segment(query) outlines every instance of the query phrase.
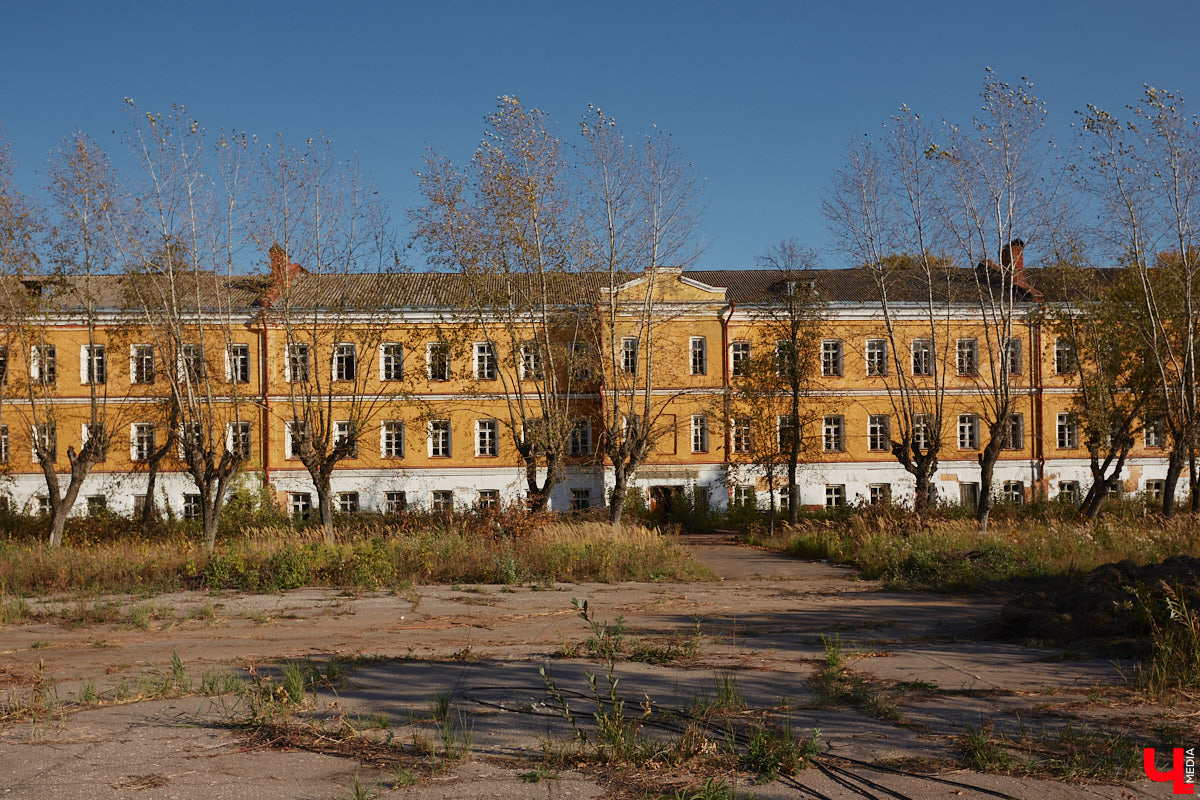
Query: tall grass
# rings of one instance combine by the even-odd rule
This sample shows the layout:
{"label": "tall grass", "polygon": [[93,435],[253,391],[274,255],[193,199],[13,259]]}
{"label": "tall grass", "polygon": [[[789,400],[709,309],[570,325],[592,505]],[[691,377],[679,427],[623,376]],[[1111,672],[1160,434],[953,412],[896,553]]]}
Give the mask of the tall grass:
{"label": "tall grass", "polygon": [[951,513],[919,518],[902,509],[884,506],[841,515],[806,519],[771,538],[749,533],[747,541],[803,557],[823,559],[857,568],[865,578],[882,580],[891,587],[945,590],[972,590],[1003,581],[1081,575],[1100,565],[1125,560],[1143,564],[1200,551],[1200,522],[1188,514],[1169,519],[1139,513],[1132,508],[1121,509],[1089,524],[1064,510],[1043,506],[1024,510],[1006,509],[994,516],[986,534],[979,534],[973,520]]}
{"label": "tall grass", "polygon": [[161,536],[107,534],[86,542],[75,536],[66,546],[53,550],[36,541],[0,540],[0,594],[21,595],[62,593],[157,592],[191,588],[234,588],[250,591],[269,591],[309,586],[382,588],[409,583],[509,583],[557,581],[684,580],[712,578],[711,573],[689,557],[686,551],[672,540],[642,526],[626,525],[616,529],[606,523],[562,520],[553,516],[511,527],[498,520],[475,517],[413,521],[365,520],[343,528],[335,544],[326,544],[319,529],[263,526],[246,529],[237,538],[225,537],[211,556],[187,530],[164,531]]}

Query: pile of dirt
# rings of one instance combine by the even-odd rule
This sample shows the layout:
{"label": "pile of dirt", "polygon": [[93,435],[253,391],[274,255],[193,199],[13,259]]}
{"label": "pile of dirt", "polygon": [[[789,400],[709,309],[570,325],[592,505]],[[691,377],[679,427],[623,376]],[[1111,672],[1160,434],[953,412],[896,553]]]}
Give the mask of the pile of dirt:
{"label": "pile of dirt", "polygon": [[1154,620],[1166,620],[1169,616],[1168,599],[1183,601],[1189,609],[1200,609],[1200,557],[1176,556],[1164,561],[1140,566],[1129,560],[1099,566],[1078,580],[1062,579],[1053,589],[1024,594],[1007,602],[999,613],[992,632],[999,637],[1057,643],[1089,642],[1100,643],[1128,643],[1136,646],[1149,636]]}

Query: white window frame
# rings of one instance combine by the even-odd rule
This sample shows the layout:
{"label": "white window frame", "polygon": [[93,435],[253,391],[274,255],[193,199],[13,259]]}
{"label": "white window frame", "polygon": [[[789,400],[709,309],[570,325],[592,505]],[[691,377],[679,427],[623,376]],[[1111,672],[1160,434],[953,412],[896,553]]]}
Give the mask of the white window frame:
{"label": "white window frame", "polygon": [[[354,432],[354,426],[352,421],[346,420],[333,421],[333,435],[331,441],[332,447],[336,447],[342,443],[342,441],[352,437]],[[346,459],[356,459],[358,456],[358,441],[356,436],[353,445],[353,449]]]}
{"label": "white window frame", "polygon": [[[134,462],[144,462],[150,460],[157,446],[156,439],[156,426],[152,423],[131,423],[130,428],[130,460]],[[148,441],[143,435],[148,433]]]}
{"label": "white window frame", "polygon": [[579,380],[590,380],[591,376],[590,363],[590,347],[587,342],[571,341],[569,347],[571,366],[570,370],[572,378]]}
{"label": "white window frame", "polygon": [[844,348],[842,339],[827,339],[822,341],[821,350],[821,377],[844,377]]}
{"label": "white window frame", "polygon": [[289,508],[290,516],[294,519],[306,520],[310,518],[313,510],[312,497],[311,493],[305,492],[289,492]]}
{"label": "white window frame", "polygon": [[340,342],[333,345],[331,356],[331,380],[338,382],[356,382],[358,373],[358,359],[356,343]]}
{"label": "white window frame", "polygon": [[252,445],[252,422],[244,420],[235,420],[226,424],[226,449],[232,454],[246,458],[250,457]]}
{"label": "white window frame", "polygon": [[[448,343],[439,341],[426,343],[426,374],[429,381],[446,381],[450,379],[451,371],[451,361]],[[440,367],[439,373],[435,374],[434,366]]]}
{"label": "white window frame", "polygon": [[284,442],[286,459],[296,459],[300,458],[300,453],[296,447],[308,436],[307,426],[306,422],[301,420],[290,420],[285,422]]}
{"label": "white window frame", "polygon": [[891,503],[892,499],[892,485],[889,483],[873,483],[868,485],[868,500],[871,505],[886,505]]}
{"label": "white window frame", "polygon": [[206,368],[203,350],[198,343],[186,343],[181,346],[179,353],[179,373],[181,380],[190,380],[198,383],[204,380]]}
{"label": "white window frame", "polygon": [[474,380],[487,381],[495,380],[498,376],[498,367],[495,345],[491,342],[475,342],[473,348]]}
{"label": "white window frame", "polygon": [[442,511],[446,511],[453,512],[455,507],[455,499],[453,490],[433,490],[431,493],[431,510],[435,512]]}
{"label": "white window frame", "polygon": [[433,458],[450,458],[452,453],[452,429],[450,420],[446,419],[429,420],[427,427],[428,441],[428,457]]}
{"label": "white window frame", "polygon": [[973,337],[963,337],[956,340],[956,372],[959,377],[977,377],[979,373],[979,353],[978,340]]}
{"label": "white window frame", "polygon": [[846,506],[846,488],[844,484],[825,484],[825,508],[839,508]]}
{"label": "white window frame", "polygon": [[[57,377],[57,361],[56,346],[52,344],[31,345],[29,368],[31,378],[44,384],[55,384]],[[44,365],[49,365],[48,370]]]}
{"label": "white window frame", "polygon": [[1005,440],[1003,444],[1003,449],[1008,450],[1020,450],[1024,449],[1025,430],[1024,421],[1024,416],[1022,412],[1012,412],[1009,420],[1008,429],[1005,433]]}
{"label": "white window frame", "polygon": [[1017,505],[1024,505],[1025,501],[1025,489],[1024,482],[1020,480],[1007,480],[1002,482],[1001,488],[1002,496],[1005,502]]}
{"label": "white window frame", "polygon": [[541,357],[541,351],[536,342],[525,342],[520,345],[520,356],[521,378],[525,380],[540,380],[544,379],[543,366],[543,361]]}
{"label": "white window frame", "polygon": [[1075,414],[1069,412],[1057,413],[1056,420],[1056,438],[1057,448],[1061,450],[1077,449],[1079,445],[1079,436],[1078,419]]}
{"label": "white window frame", "polygon": [[757,493],[754,486],[746,484],[735,484],[732,491],[731,502],[736,507],[757,508]]}
{"label": "white window frame", "polygon": [[979,450],[979,418],[977,414],[967,413],[958,415],[958,450]]}
{"label": "white window frame", "polygon": [[927,453],[932,445],[932,428],[930,422],[929,414],[914,414],[912,418],[912,426],[911,435],[912,445],[920,452]]}
{"label": "white window frame", "polygon": [[248,384],[251,378],[250,345],[245,343],[231,343],[226,347],[225,356],[225,365],[226,383]]}
{"label": "white window frame", "polygon": [[627,375],[637,376],[639,367],[640,357],[640,340],[636,337],[623,337],[622,342],[621,356],[622,358],[622,372]]}
{"label": "white window frame", "polygon": [[867,377],[886,377],[888,373],[888,341],[884,339],[875,338],[866,340],[864,352],[865,368]]}
{"label": "white window frame", "polygon": [[1011,376],[1023,374],[1023,341],[1019,338],[1014,338],[1009,340],[1007,347],[1007,360],[1008,374]]}
{"label": "white window frame", "polygon": [[707,375],[707,361],[708,363],[706,338],[703,336],[691,336],[689,342],[689,352],[690,374],[694,376],[703,376]]}
{"label": "white window frame", "polygon": [[107,378],[107,367],[106,346],[102,344],[83,344],[80,348],[80,385],[105,385]]}
{"label": "white window frame", "polygon": [[499,456],[499,427],[498,420],[491,418],[475,420],[475,456],[491,458]]}
{"label": "white window frame", "polygon": [[10,446],[9,427],[6,423],[0,426],[0,464],[8,464],[10,457]]}
{"label": "white window frame", "polygon": [[776,421],[776,428],[777,452],[784,453],[790,450],[784,445],[790,445],[790,442],[785,442],[785,431],[790,430],[793,437],[798,440],[800,434],[798,422],[792,415],[778,415]]}
{"label": "white window frame", "polygon": [[[151,344],[132,344],[130,348],[130,382],[134,385],[152,385],[156,377],[155,347]],[[148,364],[148,371],[142,368]]]}
{"label": "white window frame", "polygon": [[752,419],[748,417],[736,417],[731,420],[731,447],[734,454],[748,454],[752,452],[753,446],[753,430]]}
{"label": "white window frame", "polygon": [[185,519],[195,520],[203,518],[203,501],[202,496],[198,493],[184,493],[181,509],[181,516]]}
{"label": "white window frame", "polygon": [[57,433],[55,424],[47,425],[35,425],[31,426],[31,461],[36,464],[38,461],[37,450],[38,452],[38,443],[45,440],[47,444],[47,448],[50,452],[52,462],[57,462]]}
{"label": "white window frame", "polygon": [[403,421],[397,420],[384,420],[380,426],[380,453],[382,458],[389,459],[403,458],[405,449],[405,425]]}
{"label": "white window frame", "polygon": [[357,514],[361,511],[360,498],[360,492],[351,490],[353,491],[348,491],[338,492],[336,498],[337,506],[339,514]]}
{"label": "white window frame", "polygon": [[707,415],[701,414],[691,415],[691,441],[692,453],[697,454],[709,453],[709,428]]}
{"label": "white window frame", "polygon": [[387,342],[379,344],[379,378],[381,382],[402,380],[404,375],[404,349],[401,344],[393,342]]}
{"label": "white window frame", "polygon": [[592,507],[591,500],[591,492],[590,488],[570,488],[570,511],[586,511]]}
{"label": "white window frame", "polygon": [[388,515],[396,515],[407,511],[407,492],[403,490],[389,490],[384,492],[384,505],[383,512]]}
{"label": "white window frame", "polygon": [[891,448],[890,425],[891,419],[889,414],[870,414],[868,418],[868,451],[873,452],[889,452]]}
{"label": "white window frame", "polygon": [[574,423],[568,442],[568,452],[570,456],[586,456],[591,454],[592,450],[591,440],[592,436],[592,421],[588,418],[577,418]]}
{"label": "white window frame", "polygon": [[1068,375],[1074,372],[1076,365],[1075,360],[1076,356],[1074,348],[1066,337],[1056,337],[1054,344],[1054,358],[1055,374],[1060,375]]}
{"label": "white window frame", "polygon": [[1143,443],[1145,448],[1150,449],[1161,449],[1163,446],[1162,429],[1162,420],[1151,420],[1143,423]]}
{"label": "white window frame", "polygon": [[822,442],[824,452],[845,452],[846,438],[845,419],[843,415],[824,415],[822,426]]}
{"label": "white window frame", "polygon": [[735,341],[730,343],[730,375],[733,377],[745,377],[752,351],[750,342],[746,341]]}
{"label": "white window frame", "polygon": [[935,375],[934,360],[934,345],[931,339],[915,339],[910,343],[912,376],[923,377],[928,377]]}
{"label": "white window frame", "polygon": [[[307,381],[311,375],[312,363],[312,347],[306,343],[291,343],[286,346],[285,361],[285,381],[289,383],[298,382],[302,383]],[[297,373],[302,370],[297,370],[297,366],[302,367],[303,375],[298,377]]]}

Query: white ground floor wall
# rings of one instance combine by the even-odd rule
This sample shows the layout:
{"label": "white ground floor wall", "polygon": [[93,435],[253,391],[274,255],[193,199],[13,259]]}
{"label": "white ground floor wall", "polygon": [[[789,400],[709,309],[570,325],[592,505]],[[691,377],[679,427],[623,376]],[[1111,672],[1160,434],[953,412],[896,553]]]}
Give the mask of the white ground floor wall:
{"label": "white ground floor wall", "polygon": [[[483,493],[504,504],[518,504],[527,493],[524,471],[512,467],[423,470],[338,470],[331,481],[334,495],[353,495],[362,512],[384,512],[389,495],[402,492],[409,509],[429,510],[437,492],[460,509],[474,508]],[[821,507],[833,498],[849,504],[863,504],[884,491],[895,503],[911,504],[915,488],[913,477],[896,463],[845,462],[800,465],[801,504]],[[656,465],[644,467],[634,476],[633,486],[647,496],[658,486],[703,491],[713,507],[724,508],[733,495],[754,496],[759,508],[768,507],[770,493],[765,475],[758,468],[720,464],[700,465]],[[116,514],[131,514],[146,491],[146,475],[133,473],[94,473],[86,479],[73,513],[83,514],[100,504]],[[615,484],[611,468],[570,469],[551,493],[550,506],[555,510],[602,506]],[[941,503],[960,503],[972,491],[969,485],[979,483],[979,465],[973,461],[943,461],[934,477],[933,490]],[[1092,480],[1086,459],[1046,461],[1044,472],[1049,499],[1073,491],[1086,492]],[[47,490],[41,474],[11,474],[0,480],[0,490],[15,508],[35,513]],[[1166,475],[1166,459],[1132,459],[1121,474],[1123,493],[1156,493]],[[167,472],[158,475],[154,503],[183,516],[197,489],[187,473]],[[1021,491],[1028,500],[1039,479],[1038,465],[1027,462],[1002,462],[996,467],[994,488],[998,494]],[[270,492],[283,503],[307,495],[315,509],[317,495],[306,470],[272,470]],[[262,473],[245,473],[233,484],[232,491],[261,492]],[[786,472],[780,469],[775,478],[777,505],[786,484]],[[1186,493],[1186,471],[1176,491]],[[65,487],[68,476],[59,477]]]}

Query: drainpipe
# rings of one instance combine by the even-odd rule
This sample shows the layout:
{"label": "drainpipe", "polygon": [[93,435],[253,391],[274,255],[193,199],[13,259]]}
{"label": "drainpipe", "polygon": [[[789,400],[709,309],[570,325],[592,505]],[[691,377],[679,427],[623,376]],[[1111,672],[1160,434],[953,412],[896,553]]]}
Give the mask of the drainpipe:
{"label": "drainpipe", "polygon": [[264,491],[270,492],[270,423],[271,419],[270,405],[268,357],[268,331],[265,313],[265,307],[260,312],[261,331],[259,352],[262,420],[261,427],[263,483]]}
{"label": "drainpipe", "polygon": [[1048,488],[1045,484],[1045,467],[1043,423],[1044,415],[1044,399],[1042,369],[1041,321],[1045,310],[1043,306],[1037,317],[1030,321],[1031,347],[1031,369],[1035,400],[1034,407],[1035,429],[1034,449],[1031,455],[1031,471],[1035,486],[1040,480],[1043,499],[1048,499]]}
{"label": "drainpipe", "polygon": [[[721,326],[722,380],[723,393],[724,435],[726,482],[728,486],[729,467],[731,460],[730,400],[730,386],[728,364],[728,349],[729,345],[728,326],[737,305],[731,302],[726,309],[722,309],[719,315]],[[732,502],[732,493],[730,499]]]}

